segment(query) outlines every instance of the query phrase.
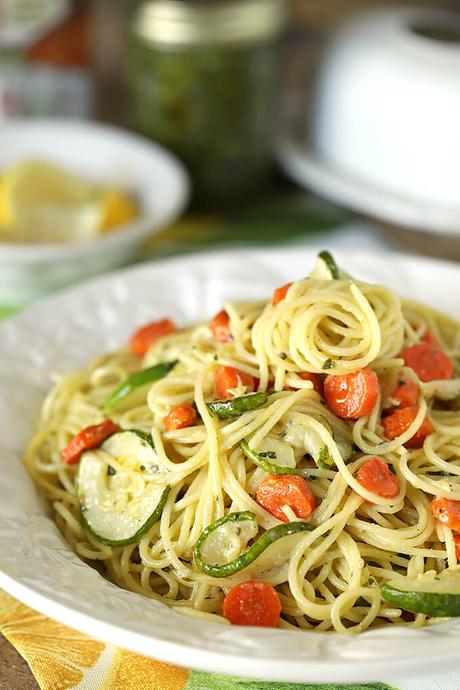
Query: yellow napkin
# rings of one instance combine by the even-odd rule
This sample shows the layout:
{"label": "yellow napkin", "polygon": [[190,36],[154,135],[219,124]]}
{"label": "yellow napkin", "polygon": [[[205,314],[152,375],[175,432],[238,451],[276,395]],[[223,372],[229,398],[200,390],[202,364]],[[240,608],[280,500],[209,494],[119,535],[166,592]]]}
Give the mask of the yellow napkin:
{"label": "yellow napkin", "polygon": [[38,683],[43,690],[64,690],[76,688],[80,690],[184,690],[188,684],[189,672],[121,649],[113,645],[101,643],[44,616],[24,605],[0,590],[0,631],[10,642],[28,663]]}

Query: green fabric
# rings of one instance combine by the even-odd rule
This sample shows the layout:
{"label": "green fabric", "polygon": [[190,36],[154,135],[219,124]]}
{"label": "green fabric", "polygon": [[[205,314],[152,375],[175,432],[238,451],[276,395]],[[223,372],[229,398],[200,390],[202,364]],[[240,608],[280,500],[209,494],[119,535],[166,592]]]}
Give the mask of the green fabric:
{"label": "green fabric", "polygon": [[0,305],[0,319],[3,319],[14,314],[15,313],[19,310],[19,307]]}
{"label": "green fabric", "polygon": [[306,238],[313,233],[319,233],[333,230],[351,219],[350,215],[334,206],[305,194],[289,190],[262,198],[249,207],[234,210],[223,215],[211,215],[203,216],[189,215],[171,227],[156,235],[146,244],[141,260],[189,252],[231,246],[268,245],[298,241]]}
{"label": "green fabric", "polygon": [[192,671],[190,675],[184,690],[398,690],[384,683],[346,684],[319,684],[287,683],[278,683],[270,681],[256,681],[233,677],[214,674],[210,674]]}

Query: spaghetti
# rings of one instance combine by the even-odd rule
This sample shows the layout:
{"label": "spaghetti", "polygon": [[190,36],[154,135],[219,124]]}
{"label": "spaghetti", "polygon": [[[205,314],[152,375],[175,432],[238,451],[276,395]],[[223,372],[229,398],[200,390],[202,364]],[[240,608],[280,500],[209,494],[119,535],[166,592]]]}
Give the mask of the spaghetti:
{"label": "spaghetti", "polygon": [[[52,505],[57,525],[76,553],[121,587],[162,601],[187,614],[208,620],[325,631],[358,632],[382,624],[424,625],[437,617],[385,600],[381,586],[398,578],[408,580],[431,573],[456,572],[458,562],[456,508],[460,495],[460,421],[457,407],[460,385],[460,324],[423,305],[401,300],[392,290],[355,280],[337,269],[336,274],[322,257],[308,278],[284,287],[280,301],[225,304],[217,322],[179,330],[171,326],[147,339],[145,352],[130,348],[101,356],[86,369],[60,375],[42,407],[37,429],[24,457],[27,468]],[[246,584],[256,581],[253,591],[266,602],[280,601],[271,623],[244,617]],[[100,427],[108,416],[114,424],[107,436],[88,444],[81,430]],[[126,387],[137,371],[157,371],[168,363],[163,375]],[[407,363],[420,350],[425,368]],[[273,599],[263,590],[268,584],[277,593]],[[447,500],[444,513],[434,499]],[[445,359],[433,365],[439,350]]]}

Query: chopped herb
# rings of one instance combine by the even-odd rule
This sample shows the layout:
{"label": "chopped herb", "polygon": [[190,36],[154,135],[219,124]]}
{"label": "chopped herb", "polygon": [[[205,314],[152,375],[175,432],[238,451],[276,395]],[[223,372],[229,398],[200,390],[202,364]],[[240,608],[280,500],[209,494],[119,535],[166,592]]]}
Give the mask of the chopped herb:
{"label": "chopped herb", "polygon": [[268,451],[264,452],[260,452],[259,455],[261,457],[271,459],[277,459],[277,453],[273,451]]}
{"label": "chopped herb", "polygon": [[280,359],[285,360],[286,360],[288,356],[287,353],[283,352],[279,353],[279,355]]}
{"label": "chopped herb", "polygon": [[145,465],[141,465],[139,469],[141,470],[139,471],[145,471],[146,468]]}
{"label": "chopped herb", "polygon": [[335,361],[331,359],[327,359],[324,363],[322,367],[323,370],[327,370],[335,367],[336,365]]}
{"label": "chopped herb", "polygon": [[110,476],[114,476],[116,473],[116,469],[110,465],[108,465],[107,470],[107,475]]}
{"label": "chopped herb", "polygon": [[214,361],[218,362],[216,361],[218,361],[218,355],[216,354],[215,353],[213,357]]}

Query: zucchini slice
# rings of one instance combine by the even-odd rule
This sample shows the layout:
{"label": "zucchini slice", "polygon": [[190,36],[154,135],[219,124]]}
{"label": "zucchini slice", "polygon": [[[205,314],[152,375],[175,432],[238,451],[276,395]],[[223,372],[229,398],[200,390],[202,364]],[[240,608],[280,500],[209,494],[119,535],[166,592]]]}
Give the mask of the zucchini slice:
{"label": "zucchini slice", "polygon": [[381,585],[380,590],[382,598],[404,610],[436,617],[453,617],[460,616],[460,569],[453,571],[446,571],[439,574],[433,570],[415,577],[398,577],[387,583]]}
{"label": "zucchini slice", "polygon": [[152,480],[152,474],[159,471],[158,460],[150,436],[136,430],[117,432],[103,443],[99,450],[86,452],[82,455],[77,476],[77,493],[82,519],[86,527],[100,542],[113,546],[121,546],[137,542],[160,517],[170,489],[165,483],[158,483]]}
{"label": "zucchini slice", "polygon": [[316,280],[330,280],[345,279],[350,277],[338,267],[333,257],[329,251],[325,250],[319,253],[314,267],[308,278]]}
{"label": "zucchini slice", "polygon": [[[318,467],[327,469],[336,466],[327,446],[313,425],[305,424],[301,424],[293,422],[287,426],[284,440],[297,448],[301,448],[313,458]],[[324,416],[316,413],[311,415],[311,418],[320,423],[328,432],[336,444],[340,454],[345,462],[349,462],[355,453],[354,449],[346,429],[341,426],[340,423],[332,424],[330,420]]]}
{"label": "zucchini slice", "polygon": [[[198,569],[210,576],[222,578],[232,576],[247,567],[273,543],[279,539],[301,532],[314,530],[313,526],[304,522],[292,522],[281,524],[266,531],[242,554],[225,563],[208,563],[202,556],[211,555],[215,558],[217,552],[215,547],[220,541],[214,542],[206,555],[206,543],[216,530],[220,530],[223,526],[234,523],[241,523],[245,521],[252,521],[256,524],[253,533],[246,532],[245,536],[253,536],[257,531],[256,515],[248,511],[229,513],[210,525],[201,533],[194,547],[194,560]],[[218,555],[224,555],[222,547]],[[227,550],[227,555],[231,552]]]}

